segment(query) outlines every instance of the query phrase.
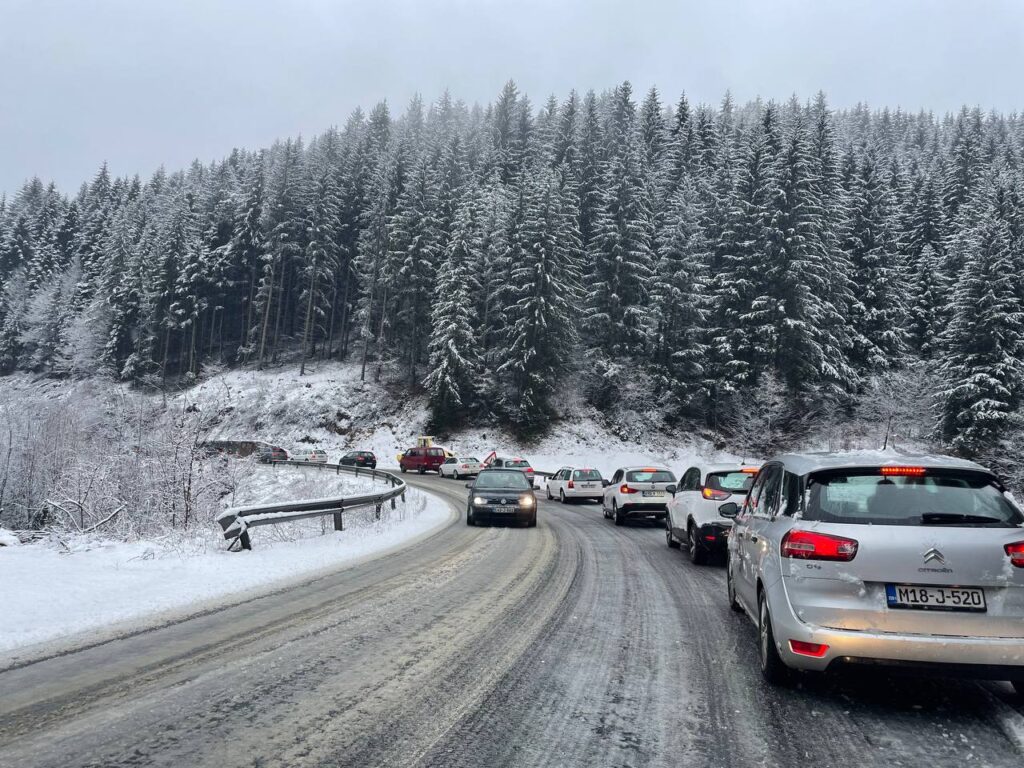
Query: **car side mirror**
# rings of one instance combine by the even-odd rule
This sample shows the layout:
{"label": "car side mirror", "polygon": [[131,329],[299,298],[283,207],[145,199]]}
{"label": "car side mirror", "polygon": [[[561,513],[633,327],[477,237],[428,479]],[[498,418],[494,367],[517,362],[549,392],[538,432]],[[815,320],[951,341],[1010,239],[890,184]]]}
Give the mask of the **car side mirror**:
{"label": "car side mirror", "polygon": [[740,509],[738,504],[734,502],[728,502],[718,507],[719,515],[724,518],[732,519],[737,517]]}
{"label": "car side mirror", "polygon": [[610,485],[610,481],[607,479],[602,479],[602,487],[607,487]]}
{"label": "car side mirror", "polygon": [[468,489],[472,489],[474,484],[473,482],[467,482],[464,486]]}
{"label": "car side mirror", "polygon": [[677,489],[676,485],[669,485],[665,488],[667,492],[674,496],[676,494],[677,490]]}

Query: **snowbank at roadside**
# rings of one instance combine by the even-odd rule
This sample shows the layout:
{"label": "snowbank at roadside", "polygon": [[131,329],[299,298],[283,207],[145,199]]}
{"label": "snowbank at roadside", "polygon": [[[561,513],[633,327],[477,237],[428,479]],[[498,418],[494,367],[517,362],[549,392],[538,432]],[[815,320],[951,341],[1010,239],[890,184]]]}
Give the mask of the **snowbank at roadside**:
{"label": "snowbank at roadside", "polygon": [[59,551],[42,543],[0,548],[0,654],[11,655],[13,649],[106,628],[114,624],[156,622],[165,614],[181,613],[199,605],[257,593],[270,586],[343,566],[396,547],[440,528],[450,519],[450,507],[437,497],[410,488],[406,503],[375,522],[372,510],[346,514],[346,531],[320,533],[319,523],[307,528],[308,537],[284,541],[279,527],[260,528],[254,535],[254,551],[241,553],[218,550],[195,553],[178,540],[132,542],[78,541],[72,551]]}

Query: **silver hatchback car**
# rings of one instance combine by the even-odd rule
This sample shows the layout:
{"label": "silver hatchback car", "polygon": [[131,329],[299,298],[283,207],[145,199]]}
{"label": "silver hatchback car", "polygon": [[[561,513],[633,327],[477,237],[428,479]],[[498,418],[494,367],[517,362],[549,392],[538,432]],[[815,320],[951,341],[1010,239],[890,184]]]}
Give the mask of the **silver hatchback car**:
{"label": "silver hatchback car", "polygon": [[758,627],[760,666],[769,683],[785,682],[790,669],[823,671],[843,665],[865,664],[903,666],[979,678],[1011,680],[1019,695],[1024,695],[1024,515],[995,475],[976,463],[942,456],[897,455],[891,453],[799,454],[777,456],[762,467],[742,507],[730,502],[719,507],[721,515],[735,518],[727,569],[728,599],[733,609],[745,611]]}

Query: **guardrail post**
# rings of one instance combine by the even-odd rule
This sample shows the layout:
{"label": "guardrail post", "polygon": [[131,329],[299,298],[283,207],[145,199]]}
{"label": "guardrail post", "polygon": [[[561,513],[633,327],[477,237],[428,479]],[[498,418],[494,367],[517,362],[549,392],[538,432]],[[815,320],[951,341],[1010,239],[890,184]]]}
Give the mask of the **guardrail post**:
{"label": "guardrail post", "polygon": [[243,530],[240,535],[239,538],[240,543],[243,550],[252,550],[251,541],[247,530]]}
{"label": "guardrail post", "polygon": [[382,505],[379,501],[375,508],[375,519],[380,521],[381,517],[381,513]]}
{"label": "guardrail post", "polygon": [[396,509],[396,500],[393,496],[390,501],[392,511]]}
{"label": "guardrail post", "polygon": [[343,510],[342,512],[333,513],[334,529],[336,531],[344,531],[343,516]]}

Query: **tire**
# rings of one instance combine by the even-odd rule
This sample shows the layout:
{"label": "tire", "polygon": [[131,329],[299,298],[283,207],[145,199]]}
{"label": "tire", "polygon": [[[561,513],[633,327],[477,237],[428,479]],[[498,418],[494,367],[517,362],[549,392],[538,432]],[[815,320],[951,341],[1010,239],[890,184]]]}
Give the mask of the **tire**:
{"label": "tire", "polygon": [[453,470],[453,478],[455,481],[459,481],[460,477],[458,472],[457,470]]}
{"label": "tire", "polygon": [[400,470],[403,474],[407,472],[407,468],[403,465],[400,465]]}
{"label": "tire", "polygon": [[473,516],[472,510],[468,509],[467,510],[466,522],[467,526],[475,526],[476,524],[475,520]]}
{"label": "tire", "polygon": [[727,562],[726,566],[727,588],[727,592],[729,607],[736,612],[743,613],[744,609],[740,604],[736,596],[734,581],[733,581],[731,565]]}
{"label": "tire", "polygon": [[552,501],[553,497],[550,491],[550,486],[546,485],[545,483],[546,496],[547,500]]}
{"label": "tire", "polygon": [[528,527],[533,528],[537,527],[537,519],[535,514],[530,520],[528,523]]}
{"label": "tire", "polygon": [[680,543],[673,535],[671,529],[671,523],[670,519],[666,518],[666,542],[668,547],[672,549],[676,549],[680,548]]}
{"label": "tire", "polygon": [[698,540],[696,526],[691,522],[688,528],[687,534],[689,554],[691,562],[696,565],[706,565],[708,561],[708,552]]}
{"label": "tire", "polygon": [[564,489],[560,489],[559,494],[559,499],[561,504],[566,504],[567,502],[564,492]]}
{"label": "tire", "polygon": [[775,644],[775,639],[766,598],[763,591],[758,595],[758,638],[759,658],[762,676],[769,684],[777,686],[785,684],[790,679],[790,670],[782,661]]}
{"label": "tire", "polygon": [[614,520],[616,526],[624,526],[626,518],[624,514],[620,512],[617,506],[617,502],[613,502],[612,513]]}

